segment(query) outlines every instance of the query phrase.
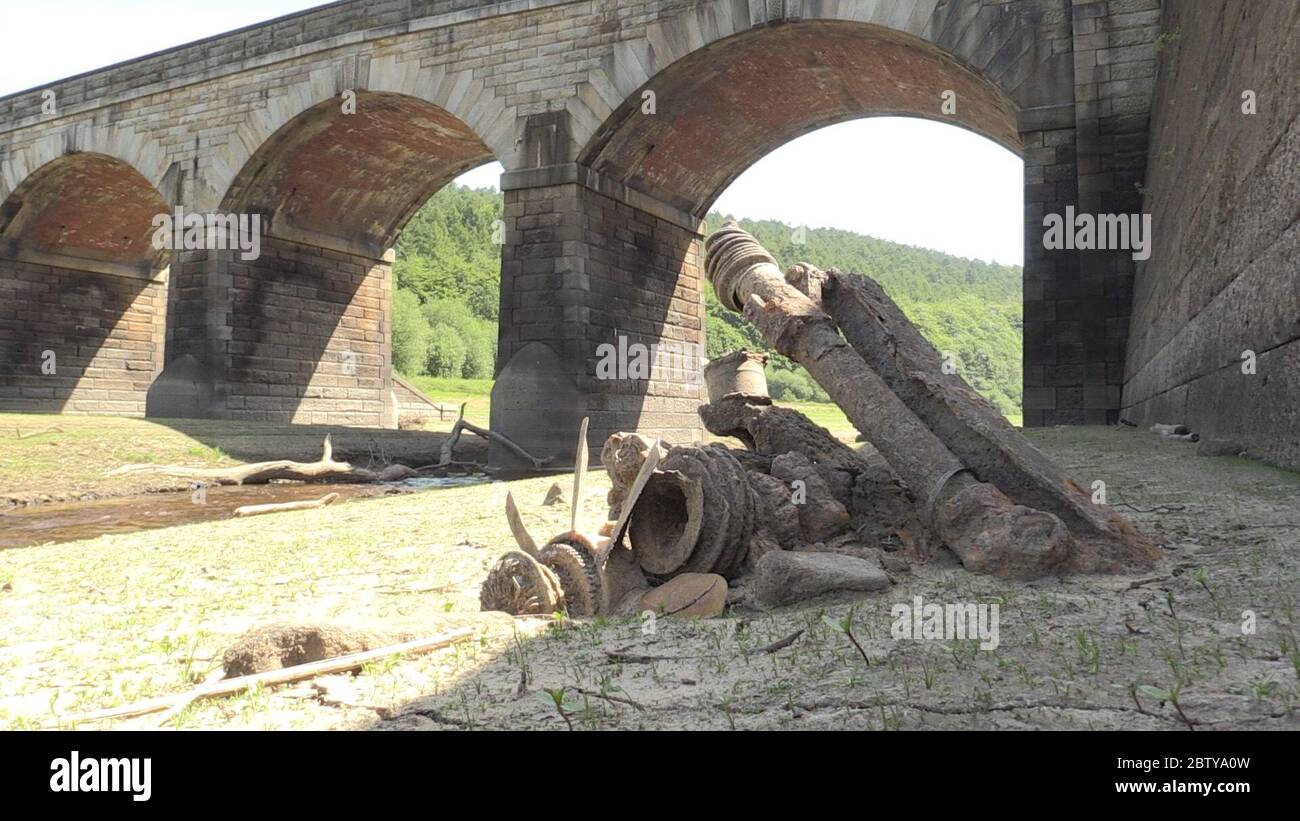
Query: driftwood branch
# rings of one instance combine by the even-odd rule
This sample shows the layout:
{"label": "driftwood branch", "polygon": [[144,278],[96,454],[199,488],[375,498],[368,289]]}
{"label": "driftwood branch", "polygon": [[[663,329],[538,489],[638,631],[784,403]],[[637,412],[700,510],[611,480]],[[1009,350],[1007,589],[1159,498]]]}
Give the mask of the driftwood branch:
{"label": "driftwood branch", "polygon": [[289,460],[277,460],[251,463],[225,468],[192,468],[172,465],[132,464],[122,466],[107,472],[108,476],[146,474],[154,474],[220,485],[262,484],[275,480],[294,480],[303,481],[340,480],[358,482],[397,481],[412,474],[411,468],[398,464],[391,465],[381,471],[373,471],[333,459],[331,437],[327,435],[324,439],[321,458],[314,462],[300,462]]}
{"label": "driftwood branch", "polygon": [[39,430],[25,433],[19,428],[15,428],[15,438],[21,440],[38,437],[50,433],[63,433],[63,428],[55,426],[50,426]]}
{"label": "driftwood branch", "polygon": [[748,654],[752,655],[759,654],[772,654],[791,645],[801,637],[806,630],[800,629],[783,638],[758,649],[749,651]]}
{"label": "driftwood branch", "polygon": [[[714,654],[684,654],[662,655],[644,654],[628,652],[630,646],[619,650],[605,651],[605,656],[610,663],[629,664],[637,664],[652,663],[660,661],[682,661],[703,658],[712,658]],[[805,629],[800,629],[783,638],[762,647],[743,651],[741,655],[748,656],[773,654],[792,645],[805,633]]]}
{"label": "driftwood branch", "polygon": [[646,707],[633,699],[604,692],[596,691],[580,687],[573,687],[574,691],[585,696],[599,698],[613,703],[625,705],[632,707],[638,711],[644,712]]}
{"label": "driftwood branch", "polygon": [[462,403],[457,420],[441,447],[438,462],[418,468],[419,471],[433,470],[467,464],[452,460],[453,451],[463,433],[467,431],[492,442],[497,442],[533,465],[534,469],[540,469],[550,462],[550,458],[540,459],[534,456],[504,435],[468,422],[464,418],[465,404]]}
{"label": "driftwood branch", "polygon": [[469,638],[474,631],[470,628],[461,628],[440,636],[415,640],[372,650],[266,672],[220,680],[198,687],[180,695],[164,697],[129,705],[69,717],[65,722],[78,723],[129,718],[165,711],[178,712],[189,704],[202,699],[232,695],[252,687],[284,684],[324,675],[349,671],[394,655],[423,653],[442,648]]}
{"label": "driftwood branch", "polygon": [[281,512],[316,509],[328,506],[340,498],[339,493],[331,493],[318,499],[241,506],[234,511],[234,516],[242,517]]}

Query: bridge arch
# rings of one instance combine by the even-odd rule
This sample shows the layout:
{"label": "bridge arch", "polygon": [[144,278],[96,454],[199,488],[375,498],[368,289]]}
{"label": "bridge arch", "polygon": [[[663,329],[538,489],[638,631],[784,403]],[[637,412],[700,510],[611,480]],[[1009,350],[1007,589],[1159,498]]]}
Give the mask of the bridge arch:
{"label": "bridge arch", "polygon": [[484,93],[482,80],[475,80],[470,71],[450,71],[444,66],[422,68],[417,61],[398,61],[396,55],[375,55],[369,59],[363,77],[350,84],[338,72],[321,68],[266,99],[266,103],[252,111],[238,126],[229,142],[211,158],[206,189],[201,194],[199,204],[202,208],[215,208],[237,194],[260,158],[271,156],[276,145],[289,139],[306,124],[322,122],[329,110],[341,111],[345,93],[378,100],[404,98],[413,112],[421,101],[428,104],[424,111],[438,111],[455,123],[455,127],[483,144],[486,153],[497,159],[508,158],[513,150],[513,115],[496,96]]}
{"label": "bridge arch", "polygon": [[577,150],[584,154],[616,115],[653,80],[676,63],[737,37],[815,22],[850,24],[949,58],[998,89],[1018,105],[1027,107],[1059,104],[1059,85],[1042,81],[1068,72],[1069,68],[1050,47],[1042,47],[1042,29],[1049,21],[1043,10],[1010,4],[992,5],[924,0],[906,3],[815,0],[811,2],[749,3],[738,0],[707,0],[677,14],[649,23],[641,35],[616,42],[569,103]]}
{"label": "bridge arch", "polygon": [[0,409],[144,415],[144,391],[162,365],[166,278],[170,253],[153,245],[154,217],[169,210],[163,195],[146,176],[123,160],[104,153],[71,151],[46,162],[24,178],[0,204],[0,304],[4,304],[5,333],[0,334]]}
{"label": "bridge arch", "polygon": [[493,150],[461,118],[417,95],[360,89],[304,108],[265,137],[232,177],[215,210],[261,228],[257,250],[212,249],[184,256],[175,269],[172,323],[177,343],[169,348],[167,370],[150,393],[150,415],[202,415],[289,422],[394,426],[397,415],[391,372],[392,245],[408,220],[432,195],[457,176],[494,158]]}
{"label": "bridge arch", "polygon": [[[602,431],[638,426],[684,441],[700,432],[694,408],[699,390],[671,384],[632,390],[587,384],[592,349],[616,330],[682,343],[699,336],[698,214],[745,162],[804,130],[865,113],[920,113],[883,95],[945,76],[917,78],[907,66],[955,65],[973,88],[957,91],[957,114],[930,114],[1023,147],[1027,225],[1071,205],[1090,213],[1138,210],[1159,36],[1157,0],[1073,4],[1059,0],[655,0],[634,3],[549,1],[513,3],[340,1],[236,31],[0,99],[0,202],[42,165],[70,152],[101,153],[131,164],[174,205],[211,213],[236,198],[279,133],[346,92],[405,95],[436,106],[465,126],[506,169],[500,353],[503,392],[519,397],[500,428],[547,454],[578,415],[591,414],[593,442]],[[1113,423],[1118,413],[1135,265],[1125,256],[1047,250],[1025,247],[1025,424]],[[189,251],[173,259],[170,315],[182,316],[178,338],[211,338],[194,352],[187,388],[196,400],[157,407],[179,415],[233,415],[375,423],[379,416],[340,401],[333,416],[287,410],[304,386],[256,381],[258,396],[229,401],[225,362],[243,342],[221,318],[232,314],[227,294],[238,276],[256,282],[246,263]],[[771,49],[753,68],[773,74],[772,63],[813,79],[763,109],[765,133],[703,133],[700,142],[713,141],[718,167],[702,165],[689,140],[628,130],[630,103],[651,83],[679,76],[670,98],[717,73],[707,57],[771,37],[791,37],[789,53]],[[308,223],[294,238],[308,256],[361,253],[365,260],[329,258],[363,279],[404,214],[343,208],[349,230],[310,236],[326,212],[290,197],[230,206],[269,208],[275,240]],[[899,44],[898,88],[869,90],[841,80],[818,86],[815,62],[846,63],[846,55],[799,48],[797,35],[818,26],[872,33],[879,45],[858,54],[864,60]],[[546,384],[553,395],[581,397],[575,409],[531,400],[538,391],[508,378],[529,368],[562,377]],[[823,108],[795,116],[801,97],[820,99]],[[981,98],[1004,116],[974,120]],[[309,265],[287,253],[281,272]],[[674,105],[659,90],[660,112]],[[320,286],[303,279],[301,294]]]}
{"label": "bridge arch", "polygon": [[0,201],[7,200],[30,178],[52,163],[66,157],[81,154],[95,154],[115,159],[135,171],[156,188],[162,189],[169,164],[165,151],[156,139],[140,134],[130,127],[121,125],[105,126],[88,121],[71,124],[9,152],[0,161]]}
{"label": "bridge arch", "polygon": [[716,197],[754,162],[792,139],[828,125],[868,116],[914,116],[966,127],[1019,154],[1022,146],[1017,124],[1017,106],[1003,90],[948,53],[917,36],[875,24],[838,20],[813,20],[745,30],[677,58],[634,90],[609,116],[578,155],[578,162],[602,177],[697,217],[703,217]]}
{"label": "bridge arch", "polygon": [[381,258],[413,214],[434,193],[460,174],[494,159],[494,154],[469,126],[446,110],[415,96],[387,92],[362,91],[355,94],[355,113],[345,113],[338,97],[306,109],[265,139],[232,181],[219,206],[222,212],[257,213],[262,217],[264,230],[279,238],[347,245]]}
{"label": "bridge arch", "polygon": [[[961,14],[935,3],[802,3],[800,18],[758,19],[761,4],[713,1],[647,26],[643,35],[616,43],[569,106],[573,163],[506,175],[506,218],[515,239],[503,256],[502,315],[515,321],[502,329],[500,373],[493,395],[493,424],[516,439],[545,450],[548,431],[539,430],[537,420],[590,416],[593,444],[617,429],[651,429],[676,442],[703,436],[695,410],[703,396],[701,386],[672,373],[640,382],[600,380],[594,351],[602,344],[670,345],[704,354],[702,219],[721,192],[752,164],[787,142],[824,126],[869,116],[919,116],[966,128],[1022,155],[1022,100],[1019,84],[1039,62],[1039,51],[1020,47],[1026,35],[1023,14],[961,6]],[[583,397],[581,411],[566,410],[567,399],[537,415],[537,384],[548,385],[547,394]],[[553,210],[559,247],[544,244],[539,219]],[[535,355],[541,341],[559,356],[551,359]]]}
{"label": "bridge arch", "polygon": [[154,218],[169,208],[162,195],[146,177],[127,163],[108,154],[72,152],[46,163],[29,176],[0,204],[0,240],[5,244],[8,255],[49,260],[54,257],[74,257],[101,268],[116,268],[145,277],[155,275],[165,267],[168,253],[152,244]]}

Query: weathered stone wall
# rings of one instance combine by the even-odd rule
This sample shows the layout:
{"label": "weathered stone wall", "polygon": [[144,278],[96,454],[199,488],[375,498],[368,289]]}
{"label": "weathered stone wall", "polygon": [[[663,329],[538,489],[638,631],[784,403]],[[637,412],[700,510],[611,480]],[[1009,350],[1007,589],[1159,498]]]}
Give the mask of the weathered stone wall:
{"label": "weathered stone wall", "polygon": [[1087,214],[1131,214],[1140,211],[1138,187],[1145,162],[1147,123],[1155,66],[1160,0],[1074,0],[1070,12],[1073,65],[1073,120],[1068,126],[1025,135],[1026,206],[1024,376],[1024,424],[1030,426],[1061,424],[1114,424],[1118,419],[1134,265],[1129,251],[1093,251],[1047,250],[1042,246],[1044,214],[1064,214],[1067,205]]}
{"label": "weathered stone wall", "polygon": [[[1123,392],[1123,415],[1144,426],[1156,422],[1187,424],[1208,439],[1222,439],[1252,455],[1293,469],[1300,465],[1300,209],[1300,4],[1286,0],[1243,3],[1232,0],[1177,0],[1165,8],[1146,177],[1146,208],[1153,214],[1154,248],[1151,259],[1138,266]],[[1253,90],[1258,113],[1244,114],[1242,94]],[[1243,373],[1243,352],[1256,354],[1255,374]]]}
{"label": "weathered stone wall", "polygon": [[[165,318],[166,281],[99,274],[0,259],[0,410],[144,416],[146,391],[162,364],[162,340]],[[42,373],[44,351],[53,351],[55,373]]]}
{"label": "weathered stone wall", "polygon": [[176,370],[201,381],[200,392],[164,382],[155,387],[150,415],[171,415],[192,401],[200,405],[190,412],[214,417],[301,423],[388,427],[396,425],[396,409],[391,390],[391,256],[381,260],[267,236],[257,260],[243,261],[237,252],[182,252],[174,267],[171,292],[172,310],[186,320],[168,324],[167,360],[170,374],[174,362],[189,360],[196,364]]}
{"label": "weathered stone wall", "polygon": [[397,407],[398,416],[430,419],[444,419],[456,415],[447,409],[454,409],[449,405],[441,405],[435,402],[415,386],[394,373],[392,377],[392,388]]}
{"label": "weathered stone wall", "polygon": [[231,263],[231,309],[227,409],[231,417],[302,423],[324,423],[375,427],[396,425],[391,394],[390,331],[391,260],[377,260],[269,237],[259,261]]}
{"label": "weathered stone wall", "polygon": [[[586,335],[585,385],[594,395],[590,408],[591,424],[602,442],[609,434],[638,426],[677,444],[702,439],[703,431],[696,409],[708,398],[703,395],[701,372],[704,349],[704,309],[701,266],[702,238],[693,228],[670,221],[595,191],[584,197],[588,257],[585,269],[591,296],[583,319]],[[628,379],[596,380],[597,356],[592,346],[613,345],[617,350],[620,336],[628,338],[628,345],[660,346],[648,382]]]}
{"label": "weathered stone wall", "polygon": [[[600,443],[611,433],[633,427],[675,442],[697,441],[703,436],[696,409],[703,400],[695,374],[675,373],[666,349],[650,379],[598,379],[599,349],[602,344],[633,346],[672,345],[671,352],[702,354],[704,317],[698,221],[640,198],[640,206],[627,203],[627,191],[571,166],[582,181],[507,190],[504,214],[506,224],[497,382],[493,392],[492,426],[543,454],[568,450],[569,441],[555,442],[556,419],[574,426],[583,415],[589,416],[592,441]],[[558,349],[559,357],[535,357],[538,342]]]}

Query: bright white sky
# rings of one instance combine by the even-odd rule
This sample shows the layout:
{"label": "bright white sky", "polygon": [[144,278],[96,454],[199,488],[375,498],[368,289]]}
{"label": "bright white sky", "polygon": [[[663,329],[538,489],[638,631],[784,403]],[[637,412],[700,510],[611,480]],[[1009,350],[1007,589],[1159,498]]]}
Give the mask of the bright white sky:
{"label": "bright white sky", "polygon": [[[955,127],[928,121],[899,118],[870,118],[829,127],[792,141],[755,164],[722,195],[713,208],[742,217],[780,220],[797,226],[839,228],[957,255],[1010,264],[1022,264],[1022,162],[1014,155],[987,139]],[[318,5],[303,0],[0,0],[0,26],[6,33],[0,53],[0,96],[36,87],[69,76]],[[477,187],[496,187],[502,167],[493,162],[462,177],[459,182]]]}

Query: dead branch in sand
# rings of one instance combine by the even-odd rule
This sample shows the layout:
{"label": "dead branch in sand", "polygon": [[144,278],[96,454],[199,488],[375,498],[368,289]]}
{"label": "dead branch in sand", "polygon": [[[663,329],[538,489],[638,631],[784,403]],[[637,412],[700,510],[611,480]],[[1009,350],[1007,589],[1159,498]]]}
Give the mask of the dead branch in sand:
{"label": "dead branch in sand", "polygon": [[25,433],[18,427],[15,428],[15,439],[21,440],[38,437],[50,433],[63,433],[63,428],[55,426],[50,426],[39,430]]}
{"label": "dead branch in sand", "polygon": [[318,499],[241,506],[234,511],[234,517],[244,517],[271,513],[291,511],[315,509],[321,508],[331,504],[340,497],[338,493],[331,493]]}
{"label": "dead branch in sand", "polygon": [[284,684],[324,675],[349,671],[394,655],[423,653],[442,648],[469,638],[473,633],[472,628],[461,628],[440,636],[416,640],[301,665],[218,681],[202,685],[178,696],[168,696],[124,706],[69,717],[63,722],[75,724],[112,719],[130,718],[163,711],[178,712],[189,704],[202,699],[231,695],[253,687]]}
{"label": "dead branch in sand", "polygon": [[394,464],[379,471],[356,467],[347,462],[333,460],[331,436],[324,438],[322,457],[314,462],[300,462],[289,460],[279,460],[251,463],[225,468],[193,468],[172,465],[132,464],[121,466],[105,473],[110,476],[142,474],[155,474],[222,485],[262,484],[275,480],[319,481],[330,480],[361,482],[396,481],[409,477],[413,471],[404,465]]}
{"label": "dead branch in sand", "polygon": [[533,465],[534,469],[540,469],[552,460],[550,458],[542,459],[535,457],[504,435],[468,422],[464,418],[466,403],[462,403],[457,420],[441,447],[438,462],[415,469],[420,472],[456,466],[466,466],[481,469],[485,467],[477,463],[453,461],[452,457],[453,451],[462,434],[467,431],[492,442],[497,442]]}

